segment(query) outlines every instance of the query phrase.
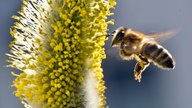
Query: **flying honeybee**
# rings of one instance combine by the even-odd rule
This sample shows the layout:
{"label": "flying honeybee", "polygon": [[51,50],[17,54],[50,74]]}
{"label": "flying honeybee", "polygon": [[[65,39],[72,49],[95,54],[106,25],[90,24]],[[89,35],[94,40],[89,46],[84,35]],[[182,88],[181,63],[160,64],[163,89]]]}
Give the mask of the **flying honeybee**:
{"label": "flying honeybee", "polygon": [[174,69],[175,65],[175,62],[172,56],[164,47],[157,43],[156,39],[160,39],[159,38],[171,35],[175,32],[172,31],[168,32],[155,33],[151,34],[144,34],[135,30],[129,29],[124,27],[120,27],[111,33],[107,34],[107,38],[109,36],[113,36],[111,45],[112,47],[115,46],[120,47],[120,55],[122,59],[126,60],[130,60],[134,58],[138,61],[137,62],[134,68],[134,74],[135,80],[141,81],[141,75],[144,70],[149,66],[150,62],[152,62],[157,66],[162,69]]}

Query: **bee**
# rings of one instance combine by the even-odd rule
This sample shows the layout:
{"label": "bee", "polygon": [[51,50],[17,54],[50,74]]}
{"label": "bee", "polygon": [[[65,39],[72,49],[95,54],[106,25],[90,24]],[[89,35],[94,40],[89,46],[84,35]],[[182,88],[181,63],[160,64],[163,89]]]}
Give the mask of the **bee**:
{"label": "bee", "polygon": [[107,34],[107,37],[112,36],[113,36],[112,40],[111,47],[118,46],[116,47],[120,47],[120,57],[125,60],[127,60],[136,59],[137,63],[135,64],[134,71],[134,76],[136,81],[141,82],[142,74],[145,69],[149,66],[150,62],[152,62],[157,66],[162,69],[171,70],[169,69],[174,69],[175,65],[175,62],[172,56],[167,49],[166,49],[156,41],[158,39],[162,37],[163,37],[174,34],[173,33],[173,31],[167,32],[154,33],[150,34],[145,34],[141,32],[135,30],[129,29],[125,27],[120,27],[111,33]]}

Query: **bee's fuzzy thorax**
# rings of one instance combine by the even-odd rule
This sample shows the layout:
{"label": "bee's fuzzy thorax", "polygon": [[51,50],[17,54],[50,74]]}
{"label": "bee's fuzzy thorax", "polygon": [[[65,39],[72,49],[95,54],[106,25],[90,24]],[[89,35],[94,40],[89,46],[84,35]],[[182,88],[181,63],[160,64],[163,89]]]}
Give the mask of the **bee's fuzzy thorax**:
{"label": "bee's fuzzy thorax", "polygon": [[173,58],[170,53],[166,49],[156,42],[155,38],[154,36],[158,37],[158,38],[166,36],[171,34],[174,32],[168,32],[164,33],[162,32],[160,33],[150,34],[152,37],[146,35],[138,31],[126,28],[127,27],[119,27],[119,28],[115,30],[115,33],[112,39],[112,43],[111,46],[119,46],[120,48],[120,55],[122,59],[126,60],[130,60],[134,58],[138,61],[137,62],[134,69],[134,75],[136,80],[141,81],[141,75],[144,70],[149,66],[150,62],[152,62],[160,68],[169,70],[170,69],[174,69],[175,65],[175,62]]}

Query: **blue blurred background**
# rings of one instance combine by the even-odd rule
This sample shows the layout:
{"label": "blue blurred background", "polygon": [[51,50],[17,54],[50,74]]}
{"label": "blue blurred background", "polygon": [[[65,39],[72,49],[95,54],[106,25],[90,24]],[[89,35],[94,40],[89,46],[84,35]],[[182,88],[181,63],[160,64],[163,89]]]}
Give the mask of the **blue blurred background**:
{"label": "blue blurred background", "polygon": [[[170,51],[175,59],[176,63],[176,69],[169,71],[165,71],[158,68],[152,64],[146,70],[143,75],[141,84],[134,80],[133,73],[134,66],[136,62],[135,60],[129,61],[124,61],[119,57],[118,48],[110,48],[111,36],[105,45],[107,55],[107,59],[103,60],[102,66],[104,70],[105,80],[107,88],[106,92],[107,100],[107,105],[111,108],[192,108],[192,65],[191,61],[192,49],[192,36],[191,38],[192,30],[192,0],[117,0],[117,5],[115,10],[111,10],[116,14],[112,17],[109,18],[115,18],[115,25],[109,27],[109,33],[120,26],[125,26],[134,29],[138,30],[145,33],[166,31],[170,29],[180,28],[180,32],[178,33],[172,38],[164,42],[162,45]],[[14,78],[10,73],[13,69],[7,69],[3,67],[7,58],[4,53],[9,52],[9,44],[12,40],[12,39],[9,33],[9,29],[13,24],[15,20],[10,18],[13,14],[14,16],[19,9],[20,11],[21,0],[0,0],[0,60],[0,108],[24,108],[19,101],[12,93],[13,89],[8,89],[8,86],[11,85]]]}

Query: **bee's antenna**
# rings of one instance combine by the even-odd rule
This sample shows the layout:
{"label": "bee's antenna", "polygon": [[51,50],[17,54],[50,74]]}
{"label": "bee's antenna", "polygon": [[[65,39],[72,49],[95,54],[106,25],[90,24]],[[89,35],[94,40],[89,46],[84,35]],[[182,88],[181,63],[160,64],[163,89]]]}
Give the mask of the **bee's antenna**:
{"label": "bee's antenna", "polygon": [[115,32],[115,31],[112,32],[107,34],[106,37],[113,36]]}
{"label": "bee's antenna", "polygon": [[113,36],[112,33],[108,33],[107,32],[106,37]]}
{"label": "bee's antenna", "polygon": [[107,36],[105,37],[113,36],[115,32],[114,30],[112,33],[108,33],[104,35],[98,35],[99,37],[102,36]]}
{"label": "bee's antenna", "polygon": [[114,31],[112,32],[107,34],[107,37],[112,36],[114,35],[116,31]]}

